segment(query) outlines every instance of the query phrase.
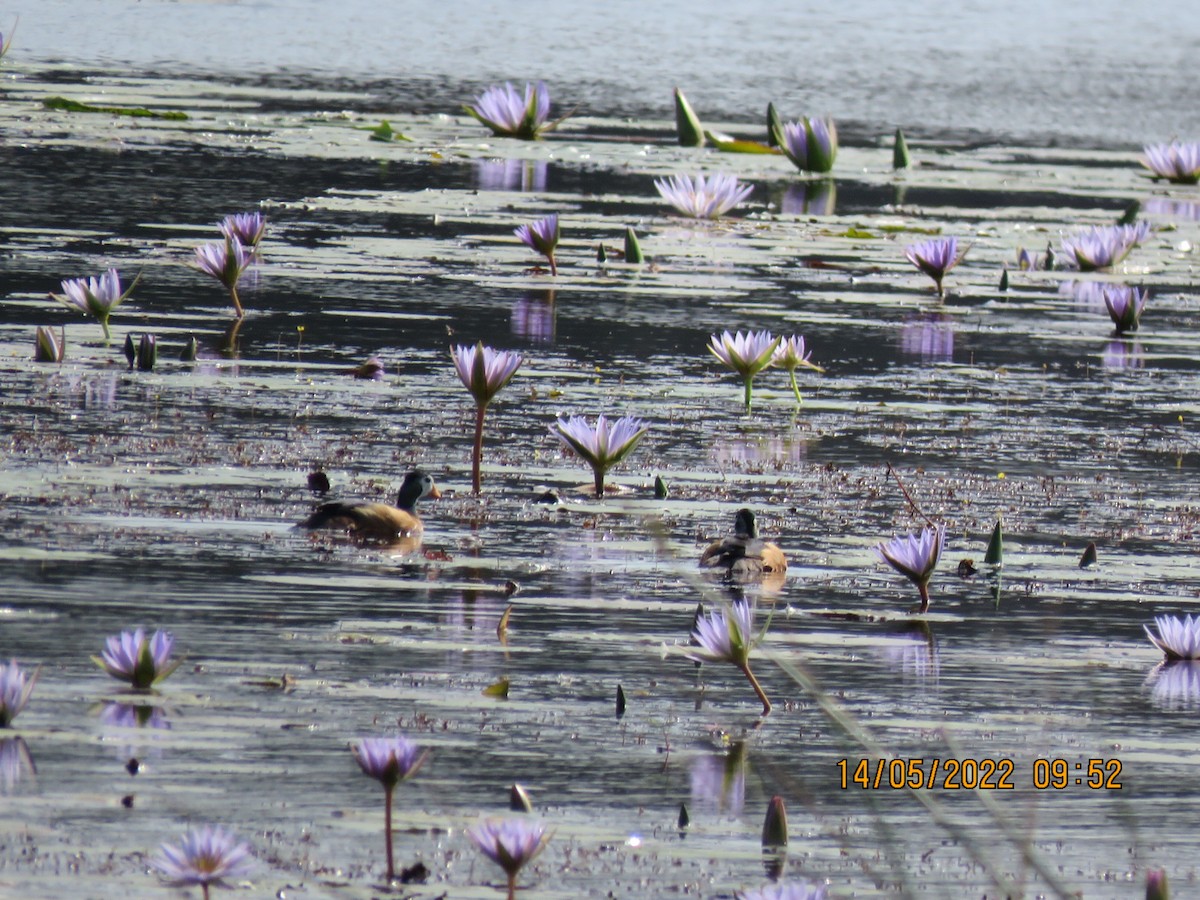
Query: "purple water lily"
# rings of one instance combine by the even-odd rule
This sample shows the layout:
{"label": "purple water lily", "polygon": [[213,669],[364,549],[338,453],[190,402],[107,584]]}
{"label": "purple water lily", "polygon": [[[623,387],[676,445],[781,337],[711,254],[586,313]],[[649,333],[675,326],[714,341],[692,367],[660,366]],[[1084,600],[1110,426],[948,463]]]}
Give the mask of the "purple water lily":
{"label": "purple water lily", "polygon": [[478,494],[481,490],[481,463],[484,419],[487,406],[498,391],[508,383],[524,360],[518,352],[498,351],[479,342],[475,347],[460,345],[451,347],[451,356],[460,379],[474,397],[477,407],[473,463],[473,491]]}
{"label": "purple water lily", "polygon": [[824,173],[832,171],[838,148],[837,130],[832,119],[804,118],[800,121],[785,123],[783,127],[781,148],[786,156],[802,171]]}
{"label": "purple water lily", "polygon": [[781,339],[773,353],[772,364],[789,372],[791,386],[798,406],[803,402],[796,380],[795,373],[796,369],[802,367],[814,370],[819,372],[824,370],[810,361],[811,351],[807,351],[804,336],[794,335]]}
{"label": "purple water lily", "polygon": [[637,445],[649,426],[641,419],[627,416],[611,421],[601,414],[593,426],[583,417],[573,416],[565,419],[560,416],[549,430],[563,445],[573,450],[593,468],[595,494],[598,500],[603,497],[605,475],[610,468],[624,459]]}
{"label": "purple water lily", "polygon": [[654,180],[655,187],[663,198],[683,215],[701,219],[715,219],[734,208],[753,192],[753,186],[740,183],[734,176],[723,173],[714,173],[707,176],[700,174],[693,177],[685,175],[676,175],[664,180]]}
{"label": "purple water lily", "polygon": [[221,242],[209,243],[196,248],[195,252],[196,262],[200,270],[218,280],[229,291],[238,319],[243,318],[244,312],[237,290],[239,280],[252,261],[253,253],[235,235]]}
{"label": "purple water lily", "polygon": [[943,277],[958,264],[968,251],[959,252],[957,239],[953,236],[932,239],[906,247],[905,256],[923,272],[934,280],[939,297],[943,296]]}
{"label": "purple water lily", "polygon": [[770,714],[772,706],[759,682],[750,669],[749,660],[751,650],[760,643],[764,635],[755,636],[753,629],[754,610],[752,605],[745,601],[736,601],[725,607],[698,617],[695,623],[692,636],[695,646],[682,649],[683,655],[698,662],[727,662],[736,666],[747,678],[763,706],[763,717]]}
{"label": "purple water lily", "polygon": [[753,378],[760,372],[771,365],[780,340],[767,330],[756,332],[751,331],[731,333],[727,331],[711,335],[708,348],[712,354],[741,377],[744,385],[744,401],[747,412],[751,410]]}
{"label": "purple water lily", "polygon": [[521,869],[540,854],[550,838],[544,823],[525,818],[510,818],[501,820],[489,820],[471,827],[466,831],[470,839],[482,853],[502,868],[507,877],[507,900],[514,900],[516,891],[516,878]]}
{"label": "purple water lily", "polygon": [[102,326],[106,342],[110,339],[109,320],[112,311],[129,296],[140,279],[140,275],[134,279],[129,288],[122,292],[119,273],[116,268],[111,268],[97,278],[84,278],[63,280],[61,284],[64,293],[50,295],[56,300],[95,318]]}
{"label": "purple water lily", "polygon": [[555,258],[555,251],[560,238],[560,232],[557,214],[552,214],[544,218],[529,224],[522,224],[514,230],[515,235],[528,246],[546,257],[549,263],[552,276],[557,274]]}
{"label": "purple water lily", "polygon": [[1103,299],[1109,314],[1115,326],[1115,330],[1118,335],[1138,330],[1140,319],[1149,298],[1149,292],[1131,286],[1114,284],[1106,284],[1103,288]]}
{"label": "purple water lily", "polygon": [[917,586],[921,600],[920,612],[924,614],[928,609],[930,601],[928,586],[941,554],[945,538],[945,526],[931,527],[923,528],[920,533],[894,537],[889,541],[879,544],[875,549],[880,559],[913,582]]}
{"label": "purple water lily", "polygon": [[14,719],[27,705],[40,674],[40,668],[29,674],[20,667],[14,659],[8,665],[0,664],[0,728],[9,727]]}
{"label": "purple water lily", "polygon": [[392,832],[392,807],[394,790],[397,784],[415,775],[425,761],[429,751],[400,736],[388,738],[365,738],[350,747],[364,774],[379,781],[385,789],[385,832],[386,856],[389,882],[395,879],[395,871]]}
{"label": "purple water lily", "polygon": [[157,682],[169,676],[183,661],[170,659],[174,644],[173,636],[168,632],[158,630],[148,639],[144,629],[139,628],[134,631],[125,631],[107,639],[106,646],[99,657],[91,658],[112,677],[129,683],[134,690],[147,691]]}
{"label": "purple water lily", "polygon": [[267,220],[260,211],[227,215],[218,225],[218,228],[227,241],[236,239],[256,259],[259,245],[265,234],[267,224]]}
{"label": "purple water lily", "polygon": [[1195,184],[1200,182],[1200,142],[1171,142],[1144,146],[1144,156],[1141,161],[1144,166],[1152,171],[1155,177],[1179,184]]}
{"label": "purple water lily", "polygon": [[152,861],[153,866],[169,880],[176,885],[200,885],[204,900],[208,900],[210,885],[222,885],[229,880],[243,878],[253,870],[255,864],[249,846],[219,826],[206,826],[187,833],[178,845],[164,843]]}
{"label": "purple water lily", "polygon": [[1080,271],[1090,271],[1110,268],[1125,259],[1134,247],[1146,240],[1150,233],[1149,224],[1143,221],[1132,225],[1092,226],[1062,239],[1061,244],[1064,256]]}
{"label": "purple water lily", "polygon": [[1143,626],[1151,642],[1163,652],[1168,660],[1200,660],[1200,616],[1193,617],[1190,613],[1183,619],[1173,615],[1155,616],[1155,626],[1158,632],[1157,637],[1148,626]]}
{"label": "purple water lily", "polygon": [[492,131],[494,135],[511,137],[527,140],[538,140],[543,132],[551,130],[558,124],[549,122],[550,96],[545,82],[540,81],[536,84],[526,83],[524,97],[509,83],[491,86],[477,97],[474,104],[464,106],[465,111]]}

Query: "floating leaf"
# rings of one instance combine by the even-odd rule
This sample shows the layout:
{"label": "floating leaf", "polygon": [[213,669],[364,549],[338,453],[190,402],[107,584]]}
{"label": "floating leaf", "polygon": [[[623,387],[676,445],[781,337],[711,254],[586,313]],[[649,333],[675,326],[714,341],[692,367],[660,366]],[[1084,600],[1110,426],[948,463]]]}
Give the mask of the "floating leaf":
{"label": "floating leaf", "polygon": [[902,129],[897,128],[894,138],[893,159],[893,169],[902,169],[910,167],[911,161],[907,143],[904,135]]}
{"label": "floating leaf", "polygon": [[855,239],[876,239],[877,235],[867,230],[852,226],[839,236]]}
{"label": "floating leaf", "polygon": [[625,263],[640,264],[644,262],[644,258],[638,237],[632,227],[627,227],[625,237],[624,253]]}
{"label": "floating leaf", "polygon": [[703,146],[705,142],[705,137],[703,129],[696,115],[684,95],[678,87],[674,89],[675,106],[675,114],[678,143],[682,146]]}
{"label": "floating leaf", "polygon": [[779,148],[755,141],[735,139],[728,136],[706,131],[705,134],[708,140],[719,150],[723,152],[757,154],[766,154],[783,155]]}
{"label": "floating leaf", "polygon": [[83,103],[59,96],[43,98],[43,106],[48,109],[55,109],[69,112],[100,113],[138,117],[157,118],[171,120],[188,120],[188,116],[184,113],[179,111],[169,111],[161,112],[153,111],[143,107],[120,107],[98,106]]}
{"label": "floating leaf", "polygon": [[387,120],[383,120],[380,125],[373,128],[364,129],[370,131],[370,139],[376,141],[384,142],[403,141],[411,142],[412,138],[404,134],[393,129]]}
{"label": "floating leaf", "polygon": [[503,698],[507,698],[509,694],[510,680],[505,677],[483,689],[482,694],[485,696]]}
{"label": "floating leaf", "polygon": [[984,560],[985,564],[998,567],[1002,565],[1003,559],[1003,541],[1001,520],[997,519],[986,551]]}

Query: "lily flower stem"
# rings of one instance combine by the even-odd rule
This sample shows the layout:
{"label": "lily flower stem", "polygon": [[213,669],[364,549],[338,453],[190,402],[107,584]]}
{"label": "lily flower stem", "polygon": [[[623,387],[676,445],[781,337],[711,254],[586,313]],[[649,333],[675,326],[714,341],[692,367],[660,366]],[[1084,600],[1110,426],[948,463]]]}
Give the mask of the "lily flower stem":
{"label": "lily flower stem", "polygon": [[385,831],[386,843],[387,877],[389,883],[395,880],[394,856],[393,851],[392,807],[394,786],[385,786]]}
{"label": "lily flower stem", "polygon": [[100,320],[104,334],[105,345],[107,346],[110,342],[110,333],[108,316],[104,316]]}
{"label": "lily flower stem", "polygon": [[481,463],[483,444],[483,430],[486,405],[481,405],[477,407],[474,445],[472,466],[473,492],[478,495],[481,491]]}
{"label": "lily flower stem", "polygon": [[751,411],[752,399],[752,378],[747,377],[744,382],[744,404],[748,415]]}
{"label": "lily flower stem", "polygon": [[507,900],[515,900],[516,892],[516,873],[509,873],[507,876]]}
{"label": "lily flower stem", "polygon": [[602,467],[598,466],[594,469],[594,483],[595,495],[597,499],[603,499],[604,493],[604,471]]}
{"label": "lily flower stem", "polygon": [[209,900],[210,897],[209,892],[209,884],[205,881],[202,885],[202,894],[203,900]]}
{"label": "lily flower stem", "polygon": [[244,315],[244,310],[240,302],[236,286],[236,284],[230,288],[230,295],[235,308],[236,315],[240,320]]}
{"label": "lily flower stem", "polygon": [[918,583],[917,587],[921,598],[920,613],[925,614],[929,608],[930,602],[928,583]]}
{"label": "lily flower stem", "polygon": [[772,705],[756,677],[749,668],[749,663],[739,666],[744,675],[746,676],[759,699],[763,705],[762,717],[770,714],[772,709]]}
{"label": "lily flower stem", "polygon": [[557,274],[556,262],[553,253],[548,256],[548,260],[552,276],[556,276]]}
{"label": "lily flower stem", "polygon": [[791,385],[797,404],[798,405],[802,405],[802,397],[798,387],[795,375],[795,370],[793,369],[789,372]]}

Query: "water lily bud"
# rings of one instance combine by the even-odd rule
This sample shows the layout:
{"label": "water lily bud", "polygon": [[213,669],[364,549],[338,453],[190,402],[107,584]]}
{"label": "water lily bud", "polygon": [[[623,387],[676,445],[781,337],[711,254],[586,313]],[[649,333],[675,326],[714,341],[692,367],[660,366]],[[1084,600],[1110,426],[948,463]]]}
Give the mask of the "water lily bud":
{"label": "water lily bud", "polygon": [[762,832],[762,847],[782,847],[788,844],[788,829],[786,811],[783,798],[777,795],[772,797],[768,805]]}
{"label": "water lily bud", "polygon": [[894,138],[893,161],[893,169],[902,169],[910,167],[911,163],[910,155],[905,137],[901,129],[897,128]]}
{"label": "water lily bud", "polygon": [[1001,521],[998,519],[994,527],[987,549],[984,560],[985,564],[998,567],[1002,565],[1003,557],[1003,541]]}
{"label": "water lily bud", "polygon": [[533,805],[526,789],[518,783],[514,783],[510,789],[510,810],[517,812],[533,813]]}
{"label": "water lily bud", "polygon": [[704,131],[694,111],[681,91],[676,87],[674,91],[675,105],[675,115],[678,143],[682,146],[703,146],[705,142]]}
{"label": "water lily bud", "polygon": [[643,263],[644,259],[640,244],[636,234],[632,227],[626,227],[624,254],[626,263],[637,264]]}
{"label": "water lily bud", "polygon": [[1169,900],[1169,892],[1167,876],[1165,870],[1161,869],[1148,871],[1146,881],[1146,900]]}
{"label": "water lily bud", "polygon": [[141,371],[152,371],[156,363],[157,358],[156,339],[154,335],[147,334],[143,334],[140,339],[136,355],[136,362],[137,368]]}

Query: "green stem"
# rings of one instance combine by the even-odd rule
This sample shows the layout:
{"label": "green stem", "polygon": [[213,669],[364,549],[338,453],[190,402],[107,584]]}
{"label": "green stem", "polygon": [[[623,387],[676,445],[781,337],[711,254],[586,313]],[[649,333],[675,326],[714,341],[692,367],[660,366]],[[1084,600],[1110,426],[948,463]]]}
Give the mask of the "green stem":
{"label": "green stem", "polygon": [[917,585],[921,599],[920,612],[922,614],[926,613],[930,604],[930,597],[927,583],[918,583]]}
{"label": "green stem", "polygon": [[516,890],[516,882],[517,874],[513,872],[511,873],[507,873],[507,900],[515,900]]}
{"label": "green stem", "polygon": [[556,262],[553,253],[548,255],[548,259],[551,271],[552,276],[556,276],[557,274]]}
{"label": "green stem", "polygon": [[109,327],[108,316],[105,316],[99,320],[104,333],[104,337],[106,346],[110,343],[110,331]]}
{"label": "green stem", "polygon": [[481,493],[481,463],[483,444],[483,428],[486,405],[478,405],[477,409],[472,467],[473,491],[476,495]]}
{"label": "green stem", "polygon": [[240,301],[236,286],[237,285],[230,286],[230,295],[235,308],[236,315],[240,320],[244,315],[244,310]]}
{"label": "green stem", "polygon": [[604,493],[604,480],[605,472],[602,466],[598,465],[594,467],[594,483],[595,495],[597,499],[603,499]]}
{"label": "green stem", "polygon": [[748,663],[739,666],[739,667],[750,683],[763,706],[762,716],[768,716],[772,709],[772,705],[754,674],[751,671]]}
{"label": "green stem", "polygon": [[791,386],[798,406],[801,405],[803,401],[797,383],[794,368],[789,371]]}
{"label": "green stem", "polygon": [[747,413],[751,412],[752,396],[752,377],[746,377],[744,381],[744,403]]}
{"label": "green stem", "polygon": [[385,785],[385,834],[386,842],[387,876],[389,883],[395,879],[392,826],[392,806],[394,786]]}

